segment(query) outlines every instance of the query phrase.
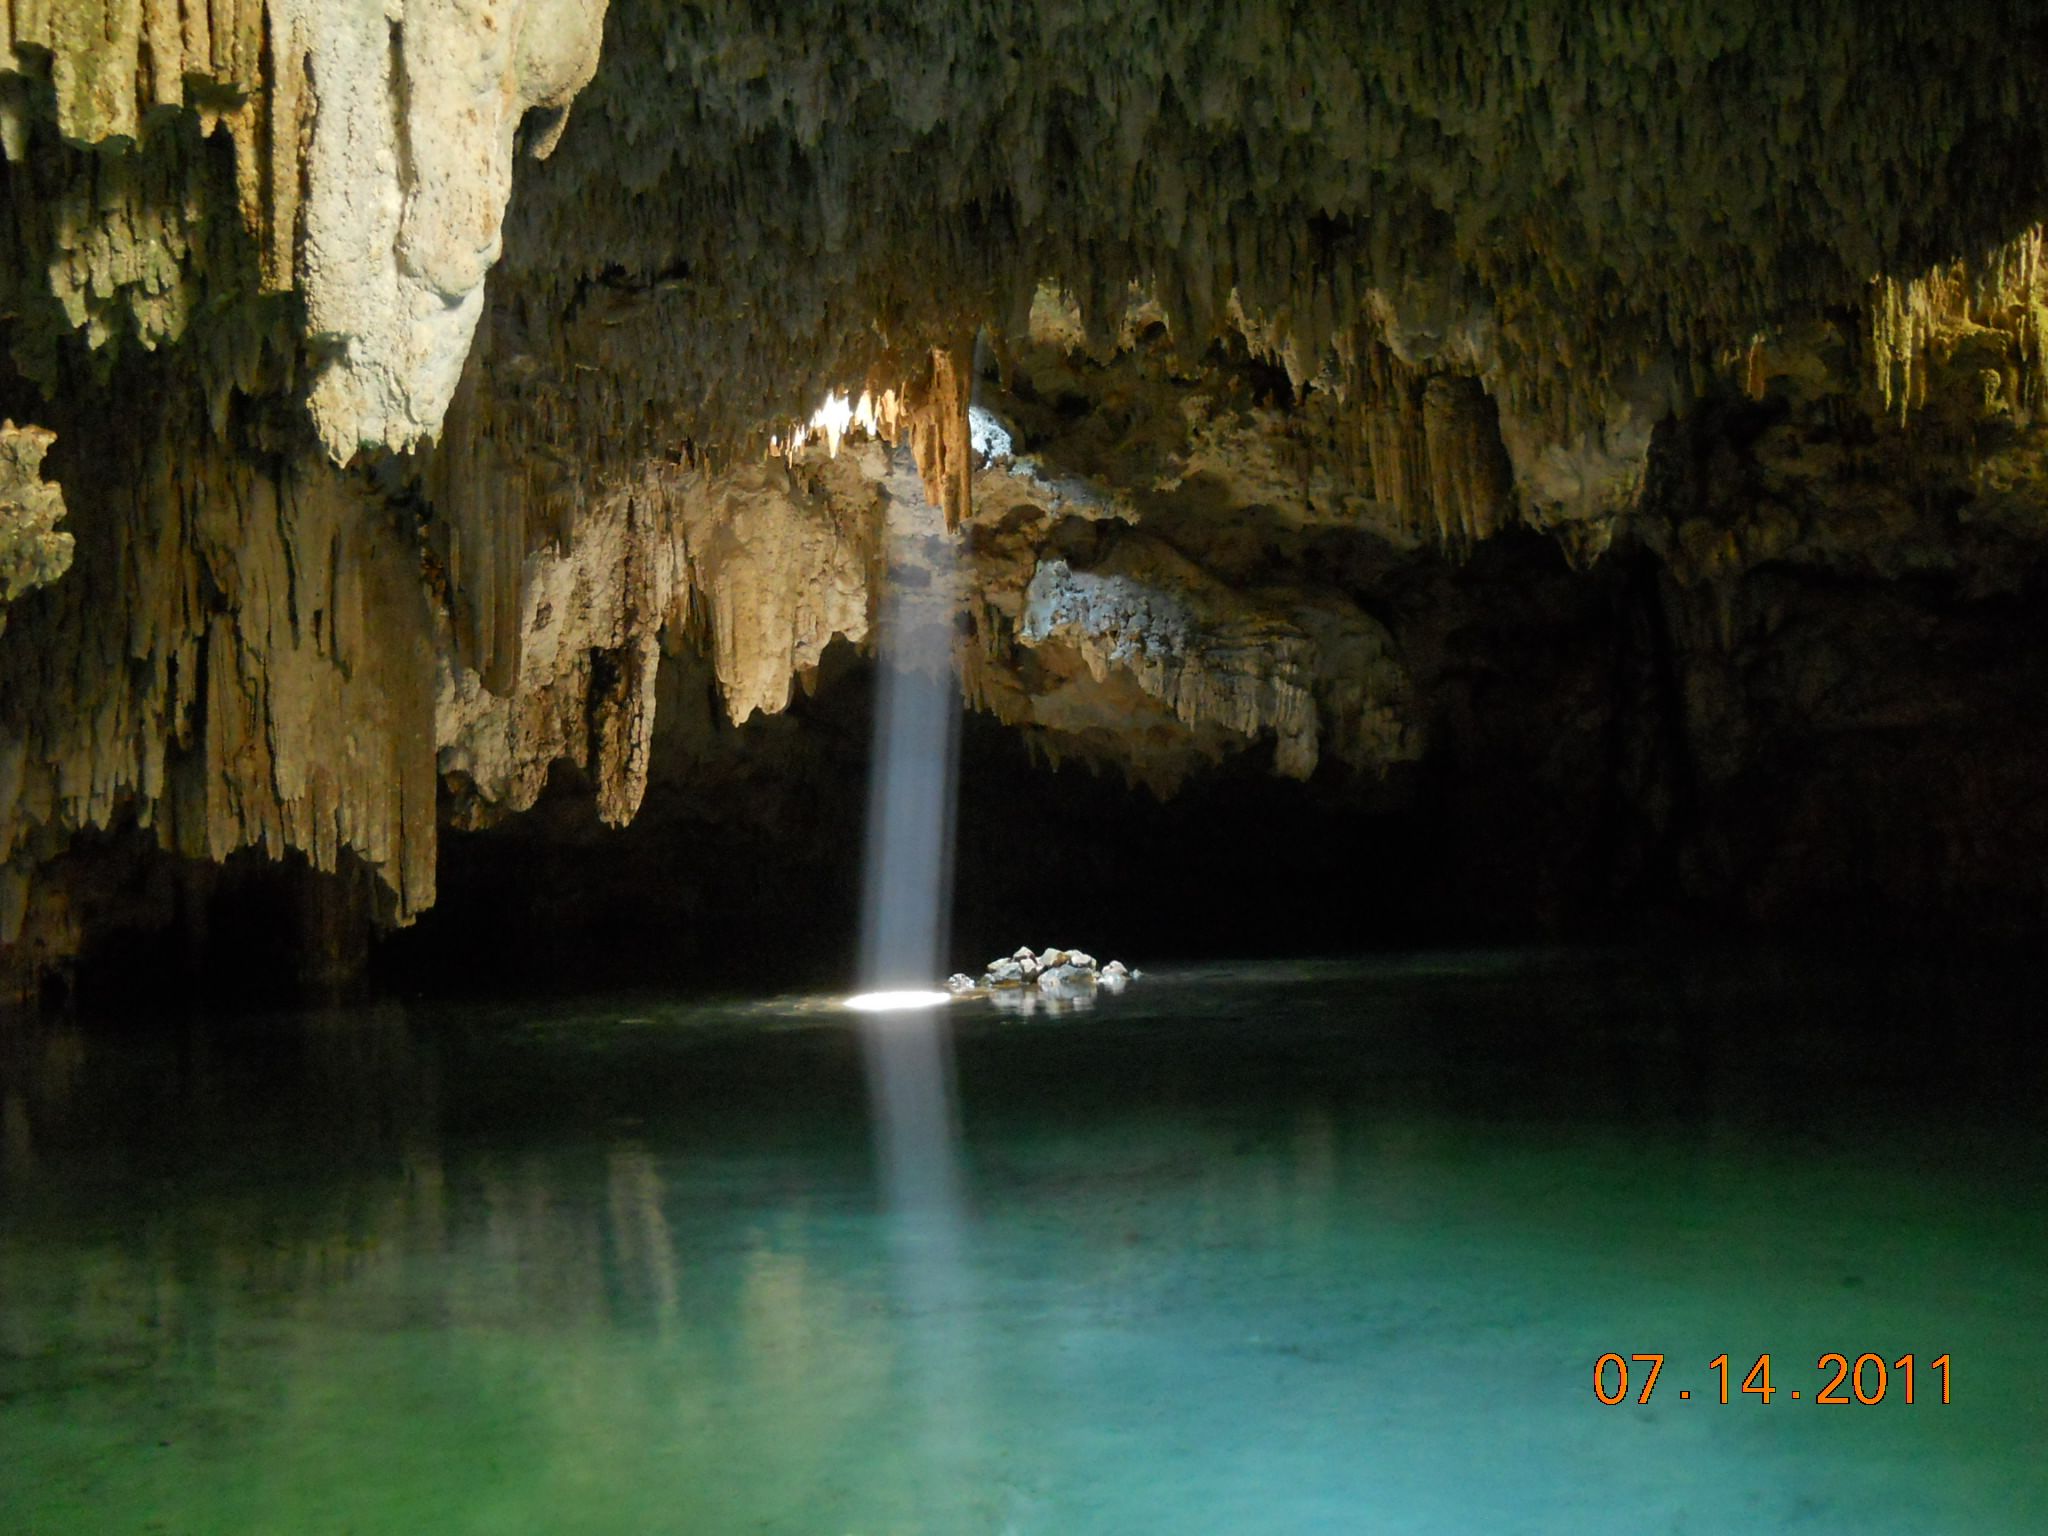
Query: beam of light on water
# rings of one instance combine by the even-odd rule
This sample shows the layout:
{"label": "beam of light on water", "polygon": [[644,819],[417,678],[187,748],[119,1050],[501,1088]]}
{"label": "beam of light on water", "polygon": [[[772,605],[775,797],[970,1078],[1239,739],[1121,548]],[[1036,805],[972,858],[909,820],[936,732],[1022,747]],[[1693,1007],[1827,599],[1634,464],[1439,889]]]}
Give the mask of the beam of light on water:
{"label": "beam of light on water", "polygon": [[[864,991],[929,989],[941,975],[950,899],[959,701],[953,676],[951,604],[940,605],[932,588],[950,591],[950,582],[908,589],[892,574],[882,602],[877,693],[864,880],[861,975]],[[919,538],[915,515],[892,498],[891,553],[951,567],[951,542],[942,531]]]}
{"label": "beam of light on water", "polygon": [[863,892],[860,976],[864,1000],[899,995],[868,1014],[864,1035],[884,1193],[893,1208],[928,1215],[958,1201],[951,1060],[942,1015],[904,1006],[915,992],[920,1009],[943,968],[950,906],[959,702],[953,671],[953,541],[913,473],[900,466],[888,479],[887,576],[879,612],[877,689]]}
{"label": "beam of light on water", "polygon": [[896,1303],[916,1319],[904,1365],[916,1386],[921,1422],[896,1426],[937,1485],[971,1485],[978,1455],[973,1291],[963,1240],[964,1183],[960,1169],[953,1065],[945,994],[929,990],[941,975],[948,936],[960,703],[953,672],[954,544],[903,454],[888,479],[887,580],[880,607],[877,688],[862,909],[859,1009]]}

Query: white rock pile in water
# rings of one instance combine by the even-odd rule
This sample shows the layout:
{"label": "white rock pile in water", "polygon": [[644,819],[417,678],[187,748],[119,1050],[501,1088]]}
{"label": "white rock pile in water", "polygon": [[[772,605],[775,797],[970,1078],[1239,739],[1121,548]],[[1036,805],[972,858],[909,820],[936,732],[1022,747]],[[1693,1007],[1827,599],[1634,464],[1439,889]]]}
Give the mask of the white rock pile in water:
{"label": "white rock pile in water", "polygon": [[1056,1001],[1074,1001],[1093,996],[1098,989],[1119,994],[1130,981],[1143,975],[1115,959],[1099,967],[1095,957],[1079,950],[1051,948],[1035,953],[1028,947],[1020,947],[1013,955],[990,962],[979,980],[960,972],[948,978],[947,989],[956,995],[989,992],[993,993],[1032,988]]}

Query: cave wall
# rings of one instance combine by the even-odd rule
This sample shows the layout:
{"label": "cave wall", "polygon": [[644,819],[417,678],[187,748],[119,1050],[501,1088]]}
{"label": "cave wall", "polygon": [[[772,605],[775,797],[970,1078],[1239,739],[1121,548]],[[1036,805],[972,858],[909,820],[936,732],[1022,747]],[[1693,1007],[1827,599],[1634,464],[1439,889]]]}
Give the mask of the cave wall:
{"label": "cave wall", "polygon": [[[824,770],[767,723],[868,637],[879,578],[935,575],[882,544],[885,509],[922,497],[960,537],[961,690],[1029,761],[1209,807],[1257,802],[1248,771],[1403,859],[1398,878],[1359,881],[1359,934],[1566,932],[1644,908],[1712,920],[2020,936],[2041,924],[2040,660],[2028,619],[2043,545],[2048,129],[2023,107],[2048,47],[2024,7],[1691,0],[1655,10],[1401,3],[1370,8],[912,5],[854,31],[826,11],[574,1],[16,6],[0,36],[0,417],[0,969],[21,992],[88,953],[115,867],[285,859],[291,890],[335,879],[340,926],[407,924],[436,901],[447,839],[571,837],[580,793],[603,828],[631,823],[663,776],[674,676],[702,661],[716,721],[796,786]],[[713,880],[745,877],[715,826],[781,823],[723,816],[713,773],[648,824],[686,828]],[[828,388],[863,398],[851,439],[802,425]]]}

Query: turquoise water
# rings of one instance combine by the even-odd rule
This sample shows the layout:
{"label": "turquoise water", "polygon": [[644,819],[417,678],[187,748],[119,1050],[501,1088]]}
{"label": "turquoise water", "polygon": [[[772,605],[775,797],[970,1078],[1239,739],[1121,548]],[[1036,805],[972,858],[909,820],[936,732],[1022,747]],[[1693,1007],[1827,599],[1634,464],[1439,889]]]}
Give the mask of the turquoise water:
{"label": "turquoise water", "polygon": [[[1088,1012],[1016,1019],[977,1002],[951,1008],[967,1207],[957,1219],[892,1217],[878,1202],[857,1034],[823,999],[690,1006],[648,997],[520,1008],[366,1011],[154,1031],[36,1030],[0,1043],[0,1533],[587,1533],[2022,1532],[2048,1531],[2048,1292],[2042,1059],[2008,987],[1823,978],[1803,969],[1509,955],[1162,972]],[[1815,1405],[1825,1351],[1918,1357],[1916,1404]],[[1596,1401],[1592,1367],[1604,1352],[1667,1356],[1650,1405]],[[1739,1385],[1764,1351],[1778,1391],[1767,1405]],[[1708,1361],[1735,1363],[1725,1407]],[[1928,1361],[1951,1356],[1949,1406]]]}

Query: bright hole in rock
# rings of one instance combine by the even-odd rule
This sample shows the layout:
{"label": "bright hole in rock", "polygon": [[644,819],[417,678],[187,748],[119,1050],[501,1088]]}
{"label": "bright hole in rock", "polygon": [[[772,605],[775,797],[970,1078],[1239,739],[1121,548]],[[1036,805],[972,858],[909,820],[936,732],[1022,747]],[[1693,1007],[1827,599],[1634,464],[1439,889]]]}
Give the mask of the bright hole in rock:
{"label": "bright hole in rock", "polygon": [[[885,390],[879,395],[865,389],[855,401],[837,390],[829,395],[805,424],[792,429],[789,439],[790,452],[794,452],[815,436],[822,436],[832,457],[836,457],[843,440],[853,429],[858,428],[871,436],[892,437],[897,428],[902,410],[895,390]],[[780,452],[779,437],[773,446]]]}
{"label": "bright hole in rock", "polygon": [[[881,433],[896,420],[897,402],[893,390],[878,398],[865,390],[857,401],[837,391],[830,393],[803,426],[791,432],[789,441],[792,452],[810,438],[823,437],[830,455],[836,457],[845,438],[857,427],[872,436]],[[1007,460],[1016,456],[1012,434],[993,414],[979,406],[969,406],[969,428],[972,450],[983,459]],[[774,451],[781,451],[780,435],[770,441]]]}
{"label": "bright hole in rock", "polygon": [[809,424],[812,431],[824,434],[831,456],[836,457],[840,444],[854,419],[855,413],[853,405],[845,395],[834,392],[814,413]]}

